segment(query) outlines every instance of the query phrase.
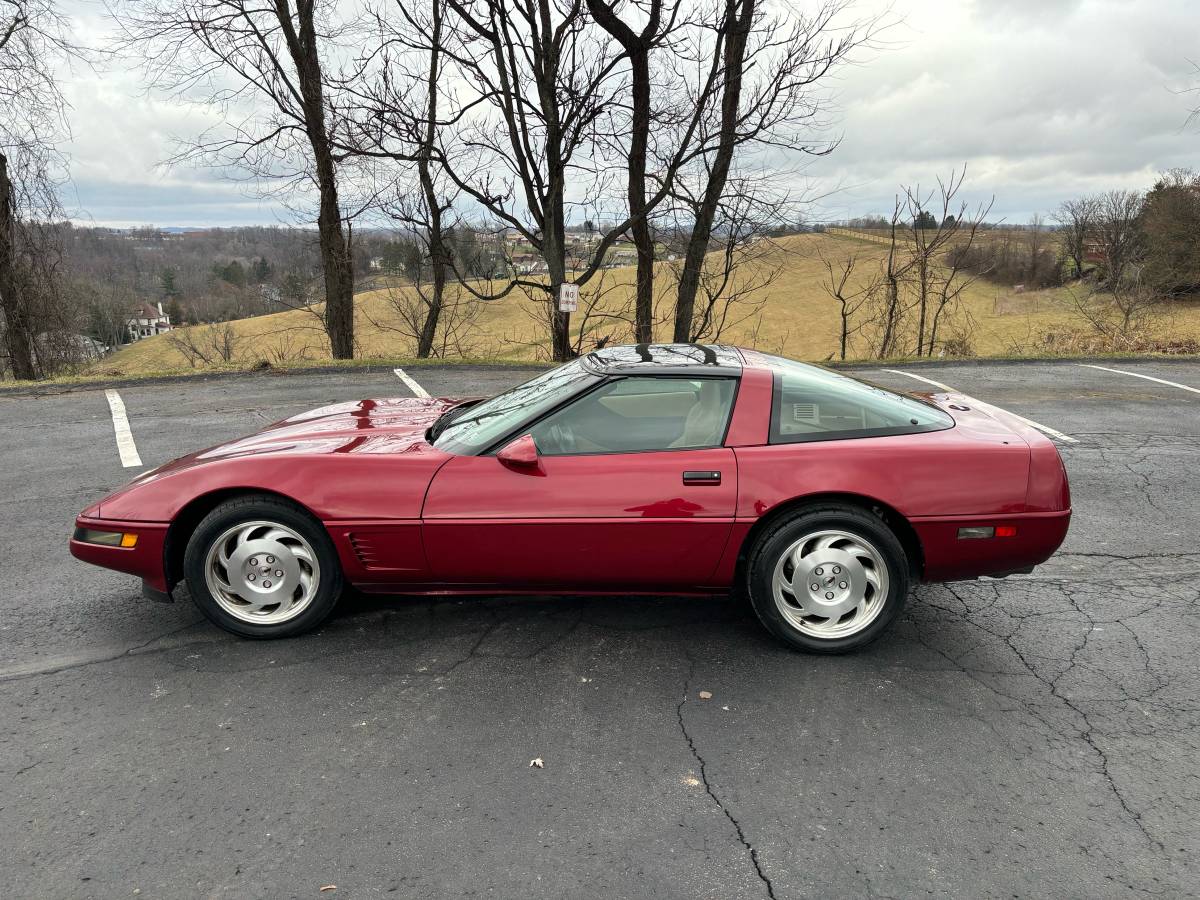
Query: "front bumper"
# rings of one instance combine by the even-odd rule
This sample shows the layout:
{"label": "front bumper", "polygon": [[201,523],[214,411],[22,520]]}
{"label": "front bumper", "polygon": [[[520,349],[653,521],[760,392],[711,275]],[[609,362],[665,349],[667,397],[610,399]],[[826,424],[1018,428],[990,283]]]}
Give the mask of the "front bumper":
{"label": "front bumper", "polygon": [[138,535],[136,547],[128,548],[87,542],[71,537],[68,548],[74,557],[88,563],[140,577],[149,588],[164,593],[168,592],[165,568],[164,548],[168,524],[112,520],[80,515],[75,522],[76,529],[133,533]]}

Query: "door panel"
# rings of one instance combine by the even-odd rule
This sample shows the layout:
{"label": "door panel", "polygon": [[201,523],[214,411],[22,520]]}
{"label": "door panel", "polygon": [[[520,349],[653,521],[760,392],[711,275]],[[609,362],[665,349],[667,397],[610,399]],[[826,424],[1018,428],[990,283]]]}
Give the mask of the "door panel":
{"label": "door panel", "polygon": [[[737,493],[736,464],[731,450],[720,448],[602,455],[542,457],[537,472],[511,470],[494,457],[457,457],[439,470],[430,487],[421,518],[425,545],[433,576],[444,583],[579,587],[592,589],[616,586],[687,587],[704,584],[712,575],[730,531]],[[684,472],[720,472],[720,482],[684,483]]]}

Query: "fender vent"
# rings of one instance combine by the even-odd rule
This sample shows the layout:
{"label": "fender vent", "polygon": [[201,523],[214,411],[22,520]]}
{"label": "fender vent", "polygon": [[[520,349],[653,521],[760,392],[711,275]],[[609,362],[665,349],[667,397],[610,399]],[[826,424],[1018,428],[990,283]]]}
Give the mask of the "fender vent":
{"label": "fender vent", "polygon": [[355,554],[362,566],[367,569],[381,568],[381,552],[374,534],[350,533],[348,537]]}
{"label": "fender vent", "polygon": [[364,570],[387,572],[420,572],[426,569],[419,524],[408,522],[402,525],[347,531],[345,535],[357,560]]}

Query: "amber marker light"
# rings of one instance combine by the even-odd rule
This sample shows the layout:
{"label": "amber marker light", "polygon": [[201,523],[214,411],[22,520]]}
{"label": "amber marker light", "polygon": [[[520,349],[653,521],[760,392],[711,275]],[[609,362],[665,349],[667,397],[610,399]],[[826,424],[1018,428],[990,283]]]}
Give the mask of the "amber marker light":
{"label": "amber marker light", "polygon": [[116,532],[77,527],[74,533],[74,539],[80,542],[129,549],[136,547],[139,536],[135,533]]}

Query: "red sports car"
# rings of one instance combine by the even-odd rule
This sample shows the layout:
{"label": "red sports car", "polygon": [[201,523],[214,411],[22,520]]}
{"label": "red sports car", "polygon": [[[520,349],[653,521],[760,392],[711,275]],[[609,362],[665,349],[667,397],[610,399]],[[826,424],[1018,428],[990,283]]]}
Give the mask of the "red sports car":
{"label": "red sports car", "polygon": [[221,628],[252,638],[282,637],[313,629],[330,614],[346,582],[368,592],[447,594],[630,592],[675,593],[744,591],[764,625],[787,644],[813,652],[843,652],[871,642],[899,615],[912,580],[943,581],[1029,571],[1059,548],[1071,519],[1068,479],[1054,444],[1016,418],[956,394],[901,395],[810,365],[727,346],[640,345],[600,349],[489,400],[381,399],[332,405],[283,420],[253,435],[168,462],[86,509],[77,520],[70,552],[85,561],[142,577],[149,595],[164,598],[182,580],[202,612]]}

